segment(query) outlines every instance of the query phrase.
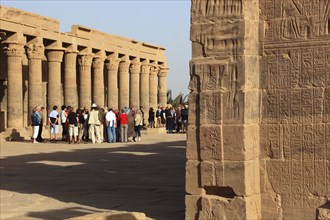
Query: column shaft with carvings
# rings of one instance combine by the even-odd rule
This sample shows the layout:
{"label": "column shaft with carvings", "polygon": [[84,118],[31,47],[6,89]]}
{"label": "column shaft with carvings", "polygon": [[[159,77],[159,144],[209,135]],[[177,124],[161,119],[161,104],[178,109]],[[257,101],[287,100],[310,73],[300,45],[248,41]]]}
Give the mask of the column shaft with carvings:
{"label": "column shaft with carvings", "polygon": [[139,83],[141,67],[141,63],[139,62],[134,62],[131,64],[130,73],[130,98],[129,96],[130,103],[130,107],[134,107],[135,109],[139,109],[140,105],[139,95],[140,93],[140,83]]}
{"label": "column shaft with carvings", "polygon": [[39,106],[42,105],[42,101],[43,97],[39,94],[42,94],[42,60],[44,56],[44,45],[41,43],[32,43],[27,46],[27,55],[29,62],[29,70],[28,91],[28,115],[30,116],[34,108],[39,105]]}
{"label": "column shaft with carvings", "polygon": [[158,79],[157,77],[159,70],[157,66],[151,66],[150,70],[149,87],[149,95],[150,93],[149,100],[149,106],[155,108],[153,109],[157,109],[158,105],[157,89],[158,85]]}
{"label": "column shaft with carvings", "polygon": [[75,109],[79,107],[78,102],[77,80],[76,73],[76,66],[77,52],[79,51],[71,50],[67,50],[65,54],[65,64],[64,62],[65,67],[64,72],[65,70],[64,77],[64,101],[65,105],[69,106],[73,106]]}
{"label": "column shaft with carvings", "polygon": [[119,102],[120,110],[124,108],[125,107],[129,107],[129,71],[130,61],[121,61],[119,64]]}
{"label": "column shaft with carvings", "polygon": [[[144,112],[144,123],[147,124],[149,116],[149,83],[150,65],[148,64],[143,64],[141,69],[140,82],[140,104],[143,108]],[[156,110],[155,108],[154,111]]]}
{"label": "column shaft with carvings", "polygon": [[4,42],[5,48],[4,46],[4,51],[7,56],[8,76],[7,81],[7,128],[23,128],[23,96],[22,73],[22,56],[24,53],[24,49],[23,44],[16,42]]}
{"label": "column shaft with carvings", "polygon": [[92,97],[91,96],[91,68],[93,56],[92,54],[80,54],[78,57],[80,78],[79,93],[79,99],[80,107],[83,107],[90,108],[91,104]]}
{"label": "column shaft with carvings", "polygon": [[63,55],[64,53],[62,48],[58,48],[60,49],[49,49],[47,53],[48,63],[48,97],[47,95],[48,101],[48,111],[49,113],[54,105],[61,106],[63,102],[62,103],[62,99],[61,72],[61,63],[63,59]]}
{"label": "column shaft with carvings", "polygon": [[158,97],[159,103],[161,106],[165,106],[167,103],[167,84],[166,82],[169,68],[161,68],[158,75]]}
{"label": "column shaft with carvings", "polygon": [[120,59],[112,58],[113,59],[109,59],[109,61],[106,65],[108,73],[108,101],[107,103],[109,108],[113,108],[117,109],[119,108],[118,97],[118,70]]}
{"label": "column shaft with carvings", "polygon": [[93,102],[102,107],[104,107],[104,63],[104,58],[102,57],[96,57],[93,62]]}

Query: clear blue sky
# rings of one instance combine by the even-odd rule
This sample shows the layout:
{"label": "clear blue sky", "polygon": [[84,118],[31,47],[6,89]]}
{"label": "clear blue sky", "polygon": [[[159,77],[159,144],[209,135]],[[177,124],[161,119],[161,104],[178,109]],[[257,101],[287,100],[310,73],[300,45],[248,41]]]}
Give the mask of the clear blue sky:
{"label": "clear blue sky", "polygon": [[165,47],[166,51],[167,59],[170,70],[167,81],[168,89],[171,89],[174,97],[181,92],[188,95],[189,69],[189,61],[191,57],[191,48],[189,39],[190,19],[190,0],[110,0],[97,1],[87,0],[68,0],[64,1],[52,0],[1,0],[1,5],[20,9],[46,16],[59,20],[61,32],[68,32],[73,24],[80,24],[100,31],[146,42]]}

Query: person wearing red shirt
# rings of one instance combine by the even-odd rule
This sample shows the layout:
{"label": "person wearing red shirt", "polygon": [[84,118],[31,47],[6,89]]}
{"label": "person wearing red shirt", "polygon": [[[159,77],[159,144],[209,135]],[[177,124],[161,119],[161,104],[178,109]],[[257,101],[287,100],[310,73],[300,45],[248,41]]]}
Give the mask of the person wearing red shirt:
{"label": "person wearing red shirt", "polygon": [[125,114],[125,110],[123,109],[121,114],[119,115],[118,119],[120,123],[121,137],[121,142],[128,142],[127,132],[128,130],[128,116],[129,115]]}

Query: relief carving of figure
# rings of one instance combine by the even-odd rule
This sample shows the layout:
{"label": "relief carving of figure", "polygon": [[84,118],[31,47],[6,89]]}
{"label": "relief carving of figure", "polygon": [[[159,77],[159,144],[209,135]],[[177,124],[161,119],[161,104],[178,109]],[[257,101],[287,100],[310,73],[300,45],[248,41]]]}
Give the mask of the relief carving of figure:
{"label": "relief carving of figure", "polygon": [[283,0],[282,3],[282,15],[283,19],[282,26],[282,37],[286,38],[287,39],[302,39],[306,37],[307,35],[307,28],[308,24],[307,19],[303,17],[303,7],[298,0]]}
{"label": "relief carving of figure", "polygon": [[282,3],[282,15],[283,19],[282,28],[282,36],[287,39],[299,39],[304,38],[304,37],[307,33],[307,28],[306,26],[302,24],[302,12],[303,8],[301,4],[296,0],[284,0]]}

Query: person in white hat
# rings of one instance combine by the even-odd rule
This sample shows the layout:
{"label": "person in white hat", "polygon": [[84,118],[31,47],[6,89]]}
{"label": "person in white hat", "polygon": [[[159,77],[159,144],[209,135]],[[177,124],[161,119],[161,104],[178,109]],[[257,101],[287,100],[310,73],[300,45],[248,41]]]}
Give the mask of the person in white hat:
{"label": "person in white hat", "polygon": [[[92,107],[89,116],[89,121],[88,119],[90,137],[91,137],[93,145],[96,142],[100,144],[101,142],[101,137],[100,128],[101,122],[99,117],[99,113],[98,106],[94,103],[93,102]],[[96,134],[96,138],[95,140],[95,136]]]}

